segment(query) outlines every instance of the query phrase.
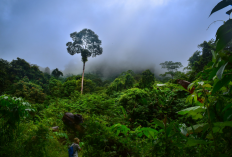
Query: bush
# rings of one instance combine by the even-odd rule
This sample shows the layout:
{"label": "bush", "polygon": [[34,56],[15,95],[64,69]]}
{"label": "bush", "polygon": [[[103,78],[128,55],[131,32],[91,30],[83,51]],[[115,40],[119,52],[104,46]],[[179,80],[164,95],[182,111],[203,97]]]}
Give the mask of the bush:
{"label": "bush", "polygon": [[58,97],[62,97],[63,95],[63,86],[61,81],[56,79],[53,77],[49,80],[49,88],[52,96]]}
{"label": "bush", "polygon": [[153,73],[148,69],[142,73],[142,77],[140,81],[139,80],[139,84],[140,88],[152,88],[155,81],[155,78]]}
{"label": "bush", "polygon": [[[20,82],[14,83],[13,88],[11,92],[11,94],[15,95],[17,97],[22,97],[29,101],[31,103],[43,103],[45,100],[46,95],[43,91],[42,87],[36,84],[29,82],[25,82],[22,80],[18,81]],[[28,81],[25,79],[24,79],[24,80]]]}
{"label": "bush", "polygon": [[[90,93],[94,91],[95,90],[95,86],[96,86],[94,82],[88,79],[84,79],[83,82],[83,93]],[[80,79],[76,81],[77,91],[81,91],[81,81],[83,80]]]}
{"label": "bush", "polygon": [[149,118],[152,114],[149,109],[149,105],[147,101],[149,96],[147,92],[145,90],[137,88],[133,88],[128,90],[127,90],[121,97],[119,100],[119,104],[122,105],[127,112],[129,116],[132,120],[134,122],[136,122],[143,125],[146,125],[146,120],[151,119]]}

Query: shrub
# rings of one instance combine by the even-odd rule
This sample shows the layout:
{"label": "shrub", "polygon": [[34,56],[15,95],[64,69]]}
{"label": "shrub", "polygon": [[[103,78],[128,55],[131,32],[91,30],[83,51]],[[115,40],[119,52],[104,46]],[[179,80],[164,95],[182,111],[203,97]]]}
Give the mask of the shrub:
{"label": "shrub", "polygon": [[[11,93],[17,97],[22,97],[29,101],[31,103],[43,103],[45,100],[46,95],[43,91],[42,87],[36,84],[29,82],[25,82],[22,80],[18,81],[20,82],[14,83],[13,88],[11,92]],[[28,81],[26,79],[26,78],[24,80]]]}

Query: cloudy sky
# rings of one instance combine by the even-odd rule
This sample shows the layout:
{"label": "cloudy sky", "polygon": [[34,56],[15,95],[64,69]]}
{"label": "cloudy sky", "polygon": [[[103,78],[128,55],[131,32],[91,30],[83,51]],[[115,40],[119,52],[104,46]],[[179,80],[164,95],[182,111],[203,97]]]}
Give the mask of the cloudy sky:
{"label": "cloudy sky", "polygon": [[160,63],[166,61],[182,62],[183,66],[187,66],[189,57],[198,49],[198,45],[215,37],[216,30],[223,23],[219,21],[213,24],[206,30],[213,21],[218,20],[228,20],[229,16],[224,13],[232,7],[230,6],[217,12],[209,17],[212,8],[221,0],[120,0],[21,0],[0,0],[0,58],[10,61],[18,57],[23,59],[32,64],[36,64],[42,67],[57,68],[61,70],[65,73],[81,73],[82,69],[81,55],[79,54],[72,56],[66,51],[66,43],[72,41],[69,33],[78,32],[85,28],[93,30],[99,37],[102,42],[103,54],[94,58],[90,58],[86,65],[86,71],[92,71],[101,70],[106,73],[110,73],[116,71],[132,69],[132,70],[149,68],[155,70],[155,73],[162,73]]}

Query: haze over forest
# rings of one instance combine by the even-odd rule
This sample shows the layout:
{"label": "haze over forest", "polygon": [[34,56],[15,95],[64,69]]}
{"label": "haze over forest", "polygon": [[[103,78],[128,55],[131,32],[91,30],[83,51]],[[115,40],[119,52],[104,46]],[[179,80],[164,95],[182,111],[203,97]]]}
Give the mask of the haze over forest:
{"label": "haze over forest", "polygon": [[0,0],[0,58],[10,61],[18,57],[23,59],[32,64],[37,64],[42,69],[48,66],[51,70],[57,68],[65,74],[81,74],[83,66],[80,54],[72,56],[66,50],[66,43],[72,41],[69,33],[78,32],[85,28],[91,29],[97,34],[102,42],[103,53],[95,58],[89,58],[86,64],[86,72],[94,72],[101,71],[106,76],[128,70],[138,71],[142,70],[149,69],[157,75],[165,71],[159,64],[166,61],[180,62],[187,67],[189,57],[198,49],[198,45],[215,37],[216,30],[223,23],[219,21],[213,24],[207,29],[212,22],[217,20],[226,20],[230,17],[224,13],[229,8],[225,8],[208,18],[212,8],[220,1],[216,0],[196,0],[192,1],[186,0],[120,0],[112,0],[108,1],[98,0],[84,0],[86,1],[74,0],[65,1],[59,0],[52,0],[48,1],[42,0],[38,1],[22,0]]}

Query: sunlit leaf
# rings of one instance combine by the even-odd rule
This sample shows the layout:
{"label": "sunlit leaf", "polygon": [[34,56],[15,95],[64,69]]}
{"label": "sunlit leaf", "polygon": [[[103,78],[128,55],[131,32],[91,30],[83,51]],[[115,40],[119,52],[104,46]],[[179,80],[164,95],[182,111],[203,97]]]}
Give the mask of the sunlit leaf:
{"label": "sunlit leaf", "polygon": [[207,88],[213,87],[209,84],[205,84],[205,85],[202,86],[205,87],[209,87]]}
{"label": "sunlit leaf", "polygon": [[216,63],[214,62],[216,62],[216,54],[214,50],[211,50],[212,56],[212,62]]}
{"label": "sunlit leaf", "polygon": [[222,75],[226,66],[228,63],[229,62],[226,63],[220,67],[218,71],[217,70],[217,74],[216,74],[219,79],[223,78],[222,77]]}
{"label": "sunlit leaf", "polygon": [[194,125],[191,127],[188,127],[187,129],[188,133],[193,133],[193,132],[192,128],[193,127],[195,134],[196,133],[198,133],[204,130],[205,127],[209,127],[209,124],[207,123],[204,123],[200,124]]}

